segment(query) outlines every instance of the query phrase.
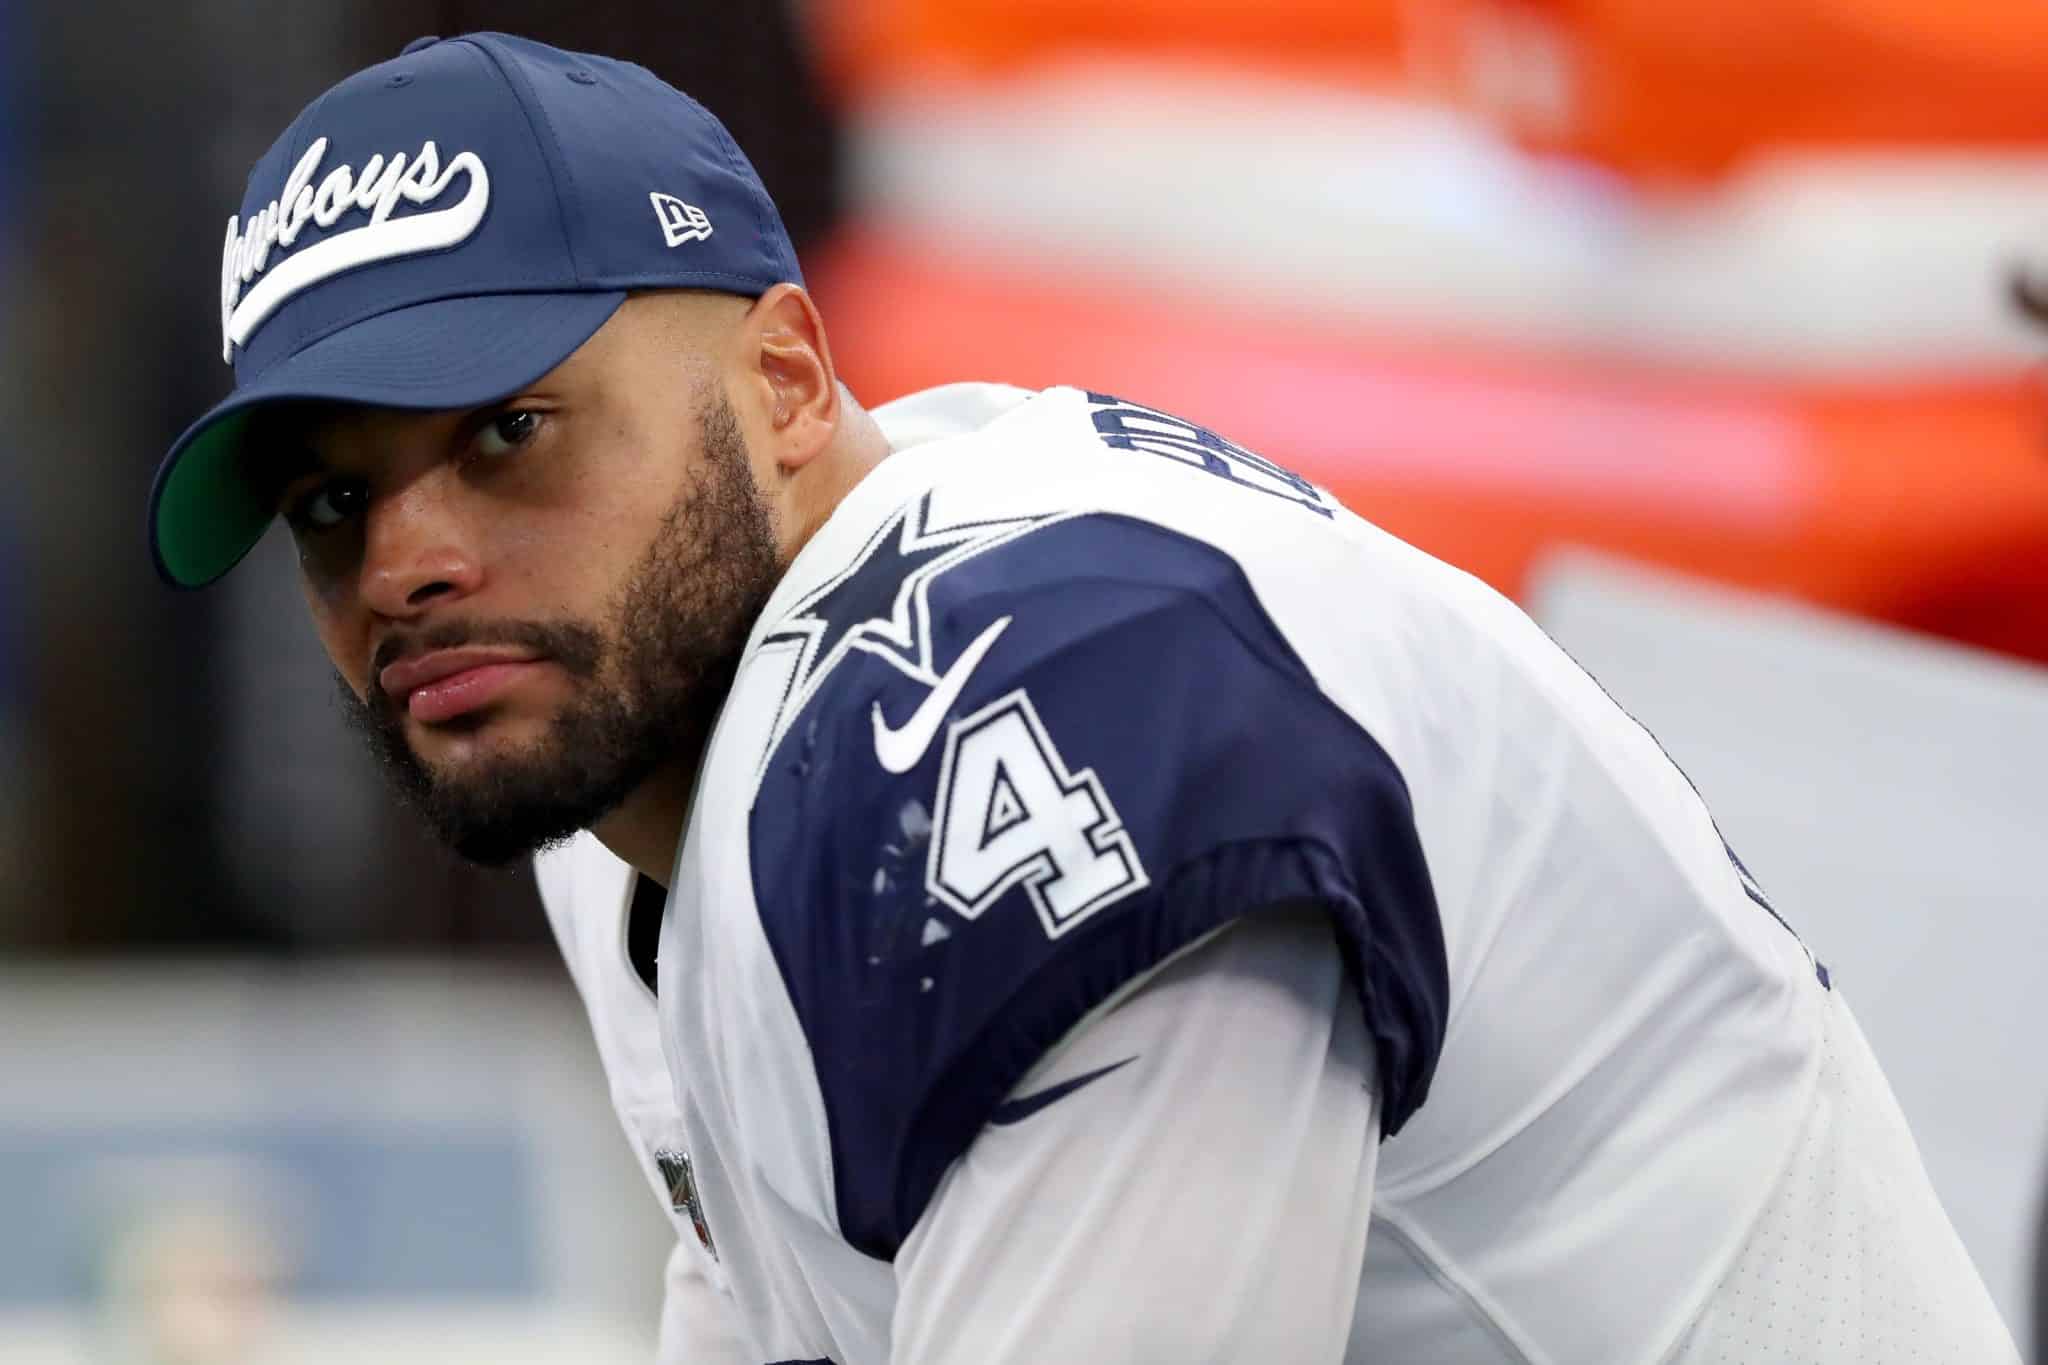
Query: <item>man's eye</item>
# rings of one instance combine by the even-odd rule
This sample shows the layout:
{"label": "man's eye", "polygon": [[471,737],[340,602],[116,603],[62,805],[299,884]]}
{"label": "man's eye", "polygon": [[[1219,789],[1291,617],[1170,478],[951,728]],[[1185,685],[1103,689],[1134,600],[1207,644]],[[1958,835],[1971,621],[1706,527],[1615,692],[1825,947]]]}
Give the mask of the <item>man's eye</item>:
{"label": "man's eye", "polygon": [[530,441],[537,432],[541,423],[540,413],[516,409],[497,414],[482,427],[476,438],[476,448],[479,454],[489,457],[504,455]]}
{"label": "man's eye", "polygon": [[317,530],[327,530],[341,525],[359,515],[366,501],[367,487],[363,481],[355,479],[333,479],[316,488],[299,501],[293,520]]}

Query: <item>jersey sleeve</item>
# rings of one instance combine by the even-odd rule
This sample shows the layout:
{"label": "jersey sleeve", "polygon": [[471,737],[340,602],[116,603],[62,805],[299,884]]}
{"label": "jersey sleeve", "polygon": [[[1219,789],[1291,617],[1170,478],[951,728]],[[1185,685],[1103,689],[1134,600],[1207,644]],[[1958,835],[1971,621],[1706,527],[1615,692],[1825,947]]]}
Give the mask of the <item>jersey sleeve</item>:
{"label": "jersey sleeve", "polygon": [[1049,1360],[1336,1361],[1344,1358],[1360,1288],[1378,1154],[1378,1104],[1370,1050],[1328,927],[1310,911],[1261,916],[1201,943],[1087,1022],[1027,1080],[1012,1105],[1032,1111],[988,1127],[948,1172],[896,1261],[898,1296],[891,1336],[894,1365],[1007,1365]]}
{"label": "jersey sleeve", "polygon": [[867,1254],[893,1259],[941,1180],[1023,1076],[1097,1005],[1196,940],[1241,918],[1288,907],[1314,909],[1330,924],[1380,1080],[1383,1130],[1390,1135],[1424,1098],[1442,1041],[1448,992],[1441,928],[1404,777],[1374,738],[1322,693],[1233,560],[1211,545],[1129,518],[1093,514],[1056,520],[959,561],[920,585],[906,614],[915,629],[848,651],[771,748],[750,816],[750,865],[763,928],[806,1036],[827,1118],[840,1234]]}

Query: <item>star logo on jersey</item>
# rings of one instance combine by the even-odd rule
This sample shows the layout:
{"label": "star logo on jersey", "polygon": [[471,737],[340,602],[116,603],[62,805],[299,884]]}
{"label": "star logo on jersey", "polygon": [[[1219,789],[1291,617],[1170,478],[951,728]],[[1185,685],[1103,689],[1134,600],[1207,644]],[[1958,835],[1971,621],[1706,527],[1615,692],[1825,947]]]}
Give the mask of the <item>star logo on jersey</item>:
{"label": "star logo on jersey", "polygon": [[855,649],[874,654],[928,688],[944,690],[949,676],[963,684],[973,665],[943,675],[932,655],[927,589],[936,577],[972,558],[1055,519],[1044,515],[943,525],[935,521],[929,494],[891,513],[851,563],[803,599],[763,635],[763,644],[796,641],[801,651],[773,730],[769,751],[835,667]]}

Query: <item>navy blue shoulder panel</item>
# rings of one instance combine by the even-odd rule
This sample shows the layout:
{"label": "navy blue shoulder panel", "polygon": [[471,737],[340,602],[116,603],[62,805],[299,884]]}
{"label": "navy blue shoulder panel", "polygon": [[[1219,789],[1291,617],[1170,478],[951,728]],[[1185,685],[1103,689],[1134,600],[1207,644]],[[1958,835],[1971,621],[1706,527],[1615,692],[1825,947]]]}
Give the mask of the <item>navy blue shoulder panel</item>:
{"label": "navy blue shoulder panel", "polygon": [[[751,814],[751,867],[762,923],[811,1048],[827,1114],[841,1233],[867,1254],[892,1258],[944,1173],[1040,1056],[1115,989],[1215,927],[1262,908],[1310,902],[1329,912],[1374,1038],[1388,1135],[1423,1101],[1442,1044],[1449,991],[1441,929],[1404,779],[1375,740],[1326,698],[1262,608],[1237,564],[1214,547],[1134,519],[1095,514],[1052,522],[948,561],[919,586],[923,610],[906,614],[928,638],[924,659],[902,630],[843,651],[769,758]],[[917,712],[941,677],[966,682],[922,752]]]}

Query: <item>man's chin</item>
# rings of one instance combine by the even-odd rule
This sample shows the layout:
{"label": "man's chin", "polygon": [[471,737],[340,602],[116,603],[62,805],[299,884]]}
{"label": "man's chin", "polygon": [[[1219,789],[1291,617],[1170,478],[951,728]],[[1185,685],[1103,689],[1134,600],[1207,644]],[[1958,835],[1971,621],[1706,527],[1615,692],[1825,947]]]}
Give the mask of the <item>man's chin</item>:
{"label": "man's chin", "polygon": [[465,859],[486,866],[503,867],[589,827],[621,802],[641,776],[630,763],[592,762],[594,746],[579,742],[575,728],[519,716],[477,714],[476,719],[428,727],[408,721],[383,728],[377,749],[404,802],[419,813],[442,841]]}
{"label": "man's chin", "polygon": [[484,708],[429,725],[406,716],[398,723],[414,762],[437,776],[475,770],[513,755],[532,752],[549,741],[554,715],[535,715],[521,708],[501,707]]}
{"label": "man's chin", "polygon": [[579,825],[564,826],[558,822],[542,822],[529,825],[496,820],[436,830],[443,840],[456,854],[472,864],[493,869],[503,869],[525,860],[542,850],[567,841],[581,829]]}
{"label": "man's chin", "polygon": [[465,859],[486,866],[503,867],[568,838],[594,823],[616,804],[609,792],[581,788],[558,772],[535,772],[512,765],[488,764],[459,774],[430,776],[424,788],[411,793],[411,801],[446,844]]}

